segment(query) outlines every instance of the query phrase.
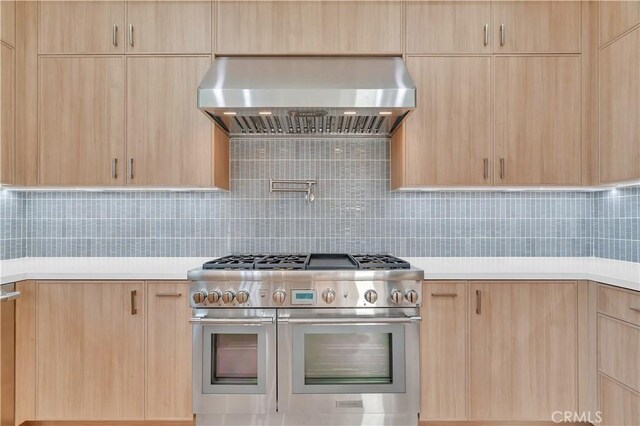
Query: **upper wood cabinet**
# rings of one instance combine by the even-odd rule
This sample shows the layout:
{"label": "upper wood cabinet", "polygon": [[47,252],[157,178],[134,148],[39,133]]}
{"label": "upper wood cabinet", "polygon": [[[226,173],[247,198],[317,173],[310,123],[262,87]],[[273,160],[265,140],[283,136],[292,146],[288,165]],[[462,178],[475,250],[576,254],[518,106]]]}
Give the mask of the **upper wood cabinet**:
{"label": "upper wood cabinet", "polygon": [[493,34],[494,52],[499,53],[581,53],[581,1],[493,1],[492,5],[493,15]]}
{"label": "upper wood cabinet", "polygon": [[618,1],[608,0],[598,2],[599,7],[600,37],[600,46],[604,45],[638,24],[640,23],[640,2],[636,0],[624,1]]}
{"label": "upper wood cabinet", "polygon": [[15,53],[14,49],[4,44],[0,44],[0,183],[5,184],[11,184],[15,183],[15,76]]}
{"label": "upper wood cabinet", "polygon": [[[492,161],[491,121],[492,108],[491,71],[492,57],[407,57],[407,65],[418,90],[417,103],[418,107],[407,119],[404,129],[404,139],[392,139],[392,169],[396,168],[391,183],[392,188],[423,186],[477,186],[490,185],[492,181],[490,165]],[[404,143],[403,154],[398,154],[393,144]]]}
{"label": "upper wood cabinet", "polygon": [[125,92],[124,58],[120,57],[41,57],[39,67],[39,185],[72,185],[103,186],[122,185],[124,181],[124,136],[125,118],[124,114]]}
{"label": "upper wood cabinet", "polygon": [[420,338],[421,382],[422,389],[420,415],[420,420],[466,420],[467,394],[467,283],[462,282],[424,282],[423,287],[423,304],[421,308],[421,334]]}
{"label": "upper wood cabinet", "polygon": [[212,186],[212,160],[214,156],[212,152],[212,123],[196,107],[196,89],[210,65],[210,57],[128,57],[127,62],[127,181],[129,185]]}
{"label": "upper wood cabinet", "polygon": [[39,52],[43,54],[101,54],[120,53],[124,52],[125,38],[125,1],[40,1],[39,6]]}
{"label": "upper wood cabinet", "polygon": [[0,3],[0,40],[10,46],[15,47],[15,0],[2,0]]}
{"label": "upper wood cabinet", "polygon": [[579,185],[581,181],[581,61],[579,56],[513,56],[495,58],[495,181],[497,185]]}
{"label": "upper wood cabinet", "polygon": [[212,14],[210,1],[127,1],[127,53],[202,53],[211,54],[211,36]]}
{"label": "upper wood cabinet", "polygon": [[48,282],[38,283],[36,305],[36,420],[132,420],[144,418],[145,348],[144,344],[145,324],[144,282]]}
{"label": "upper wood cabinet", "polygon": [[276,1],[223,1],[217,2],[217,22],[215,26],[217,31],[216,54],[267,54],[327,54],[402,53],[402,3],[394,1],[302,1],[298,2]]}
{"label": "upper wood cabinet", "polygon": [[631,32],[600,50],[599,60],[600,64],[599,110],[600,146],[600,183],[607,183],[639,179],[640,175],[640,27]]}
{"label": "upper wood cabinet", "polygon": [[147,287],[147,343],[146,382],[147,412],[145,418],[151,420],[192,420],[191,392],[192,358],[191,350],[192,344],[190,319],[191,311],[187,299],[189,294],[188,283],[184,282],[148,282]]}
{"label": "upper wood cabinet", "polygon": [[487,1],[468,2],[464,1],[411,1],[406,3],[406,52],[410,54],[429,53],[490,53],[492,49],[491,40],[491,2]]}
{"label": "upper wood cabinet", "polygon": [[470,320],[469,338],[470,398],[469,411],[471,420],[531,420],[549,421],[554,411],[575,411],[577,402],[577,288],[575,282],[472,282],[469,287],[471,300],[469,312]]}

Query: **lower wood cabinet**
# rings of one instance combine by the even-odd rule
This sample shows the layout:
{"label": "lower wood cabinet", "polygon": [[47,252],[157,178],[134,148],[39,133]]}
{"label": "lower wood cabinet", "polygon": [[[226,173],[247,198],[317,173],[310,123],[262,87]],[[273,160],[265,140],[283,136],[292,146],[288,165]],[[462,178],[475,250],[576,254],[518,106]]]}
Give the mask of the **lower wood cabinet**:
{"label": "lower wood cabinet", "polygon": [[602,419],[601,426],[636,426],[640,424],[640,393],[636,393],[603,375],[599,375],[600,399],[600,408]]}

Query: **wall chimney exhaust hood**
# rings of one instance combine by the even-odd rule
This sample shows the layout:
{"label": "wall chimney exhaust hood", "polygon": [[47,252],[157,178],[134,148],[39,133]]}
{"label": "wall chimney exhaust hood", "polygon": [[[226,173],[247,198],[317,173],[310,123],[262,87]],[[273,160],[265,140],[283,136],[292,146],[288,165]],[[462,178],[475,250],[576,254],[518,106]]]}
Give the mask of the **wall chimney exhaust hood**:
{"label": "wall chimney exhaust hood", "polygon": [[416,106],[416,88],[401,58],[391,57],[224,57],[216,59],[198,88],[198,108],[220,125],[232,136],[357,136],[388,136]]}

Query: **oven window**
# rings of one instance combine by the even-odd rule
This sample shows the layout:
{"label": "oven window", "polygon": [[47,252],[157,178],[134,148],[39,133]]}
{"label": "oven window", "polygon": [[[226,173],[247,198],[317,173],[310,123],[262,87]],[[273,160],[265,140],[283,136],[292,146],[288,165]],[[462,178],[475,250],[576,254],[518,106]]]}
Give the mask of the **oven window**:
{"label": "oven window", "polygon": [[211,376],[210,380],[212,385],[256,385],[258,381],[258,334],[211,334],[211,346],[212,350],[211,363]]}
{"label": "oven window", "polygon": [[393,383],[393,357],[392,353],[393,341],[392,333],[338,333],[334,334],[304,334],[304,385],[376,385]]}

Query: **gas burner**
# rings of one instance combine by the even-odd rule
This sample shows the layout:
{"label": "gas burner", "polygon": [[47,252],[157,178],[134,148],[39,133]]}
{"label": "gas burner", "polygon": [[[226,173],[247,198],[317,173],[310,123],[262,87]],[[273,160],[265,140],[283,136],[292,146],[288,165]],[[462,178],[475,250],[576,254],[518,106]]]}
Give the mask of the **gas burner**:
{"label": "gas burner", "polygon": [[353,257],[358,263],[360,270],[385,270],[406,269],[410,269],[410,264],[407,262],[394,256],[381,254],[382,255],[353,255]]}
{"label": "gas burner", "polygon": [[310,255],[306,254],[287,254],[285,255],[270,255],[256,261],[255,264],[255,269],[280,270],[302,270],[306,269],[308,261]]}
{"label": "gas burner", "polygon": [[263,254],[254,255],[248,254],[250,255],[231,255],[219,258],[208,262],[203,265],[203,269],[218,270],[247,270],[254,269],[254,264],[259,260],[267,256]]}

